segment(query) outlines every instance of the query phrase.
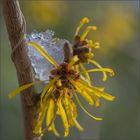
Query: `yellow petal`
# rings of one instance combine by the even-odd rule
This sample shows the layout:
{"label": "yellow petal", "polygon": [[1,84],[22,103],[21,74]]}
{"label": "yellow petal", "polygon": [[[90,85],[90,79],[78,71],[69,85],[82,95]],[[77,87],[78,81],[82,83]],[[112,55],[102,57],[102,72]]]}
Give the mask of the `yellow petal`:
{"label": "yellow petal", "polygon": [[77,111],[76,106],[73,101],[67,98],[64,99],[67,100],[67,106],[69,110],[74,118],[77,118]]}
{"label": "yellow petal", "polygon": [[91,48],[95,48],[96,49],[100,48],[100,43],[98,42],[93,43],[93,41],[91,40],[87,40],[88,45],[87,43],[87,45]]}
{"label": "yellow petal", "polygon": [[58,65],[54,59],[46,52],[36,43],[34,42],[27,42],[25,43],[32,46],[39,51],[42,55],[43,56],[53,65],[56,67],[58,66]]}
{"label": "yellow petal", "polygon": [[22,86],[13,90],[13,91],[8,94],[8,97],[11,98],[15,96],[17,94],[31,87],[32,86],[36,85],[44,81],[36,81],[38,82],[33,82]]}
{"label": "yellow petal", "polygon": [[44,118],[46,113],[47,107],[47,102],[43,105],[45,106],[43,106],[38,110],[40,110],[38,120],[36,125],[34,129],[34,133],[37,134],[42,135],[42,129],[41,129]]}
{"label": "yellow petal", "polygon": [[94,94],[90,93],[92,94],[90,94],[95,102],[96,107],[99,107],[100,105],[100,101],[99,97]]}
{"label": "yellow petal", "polygon": [[92,85],[91,84],[87,78],[81,74],[80,75],[81,80],[85,81],[88,85]]}
{"label": "yellow petal", "polygon": [[68,97],[65,96],[64,99],[64,105],[68,119],[69,126],[73,126],[74,124],[72,117],[70,105],[69,107],[69,101]]}
{"label": "yellow petal", "polygon": [[102,97],[107,100],[112,101],[116,98],[115,97],[109,94],[98,89],[93,87],[91,87],[92,91],[91,93],[92,93],[99,97]]}
{"label": "yellow petal", "polygon": [[74,123],[76,127],[77,127],[79,131],[83,131],[84,129],[83,128],[74,117],[73,119]]}
{"label": "yellow petal", "polygon": [[61,88],[62,84],[61,80],[57,80],[56,84],[59,88],[60,86]]}
{"label": "yellow petal", "polygon": [[58,104],[57,104],[60,112],[60,116],[62,120],[64,128],[64,137],[67,137],[69,133],[69,127],[67,117],[65,111],[63,107],[60,99],[58,100]]}
{"label": "yellow petal", "polygon": [[46,126],[47,126],[49,131],[53,130],[52,129],[51,124],[53,123],[54,115],[55,104],[53,100],[54,99],[50,99],[48,107],[47,115],[46,120]]}
{"label": "yellow petal", "polygon": [[88,58],[91,58],[95,55],[91,52],[87,53],[84,55]]}
{"label": "yellow petal", "polygon": [[86,73],[93,72],[109,72],[110,74],[110,76],[114,76],[114,71],[112,69],[108,68],[99,68],[101,69],[96,68],[95,69],[91,69],[87,70],[84,72],[84,71],[80,73],[83,73],[88,72]]}
{"label": "yellow petal", "polygon": [[100,43],[99,42],[95,42],[94,45],[95,50],[96,49],[100,48]]}
{"label": "yellow petal", "polygon": [[87,43],[87,45],[92,48],[94,47],[94,45],[92,40],[87,40],[88,45]]}
{"label": "yellow petal", "polygon": [[78,60],[79,60],[77,55],[76,55],[72,57],[69,64],[68,65],[69,70]]}
{"label": "yellow petal", "polygon": [[115,97],[107,93],[103,92],[101,94],[102,97],[110,101],[112,101],[116,98]]}
{"label": "yellow petal", "polygon": [[76,82],[73,80],[77,86],[78,85],[81,89],[81,90],[86,91],[88,93],[92,92],[94,90],[91,88],[91,84],[90,86],[85,82],[82,81],[84,80],[77,80]]}
{"label": "yellow petal", "polygon": [[87,86],[85,85],[89,85],[85,82],[83,82],[87,84],[83,85],[84,84],[80,82],[82,81],[79,82],[78,80],[74,81],[73,79],[68,78],[72,85],[75,87],[75,85],[76,85],[80,86],[79,90],[80,88],[80,92],[81,90],[85,91],[90,92],[93,90]]}
{"label": "yellow petal", "polygon": [[100,106],[100,99],[98,97],[94,97],[96,107]]}
{"label": "yellow petal", "polygon": [[[50,96],[50,93],[52,91],[53,84],[60,78],[58,77],[55,78],[48,83],[44,88],[42,93],[41,94],[40,100],[42,105],[43,99],[44,98],[45,98],[45,101],[49,94]],[[51,87],[51,91],[49,91],[48,93],[47,91],[48,91]],[[46,97],[44,97],[44,96],[45,96]]]}
{"label": "yellow petal", "polygon": [[84,108],[79,99],[77,95],[75,93],[74,95],[78,103],[81,108],[87,115],[96,120],[104,120],[102,118],[98,118],[92,115]]}
{"label": "yellow petal", "polygon": [[71,108],[73,116],[75,118],[77,118],[78,114],[77,116],[77,109],[75,103],[72,101],[68,103],[70,104],[70,105],[72,109]]}
{"label": "yellow petal", "polygon": [[80,25],[81,23],[82,25],[89,22],[89,19],[86,17],[85,17],[80,21]]}
{"label": "yellow petal", "polygon": [[82,91],[84,92],[80,92],[80,93],[87,101],[90,105],[94,105],[94,103],[90,95],[88,94],[86,93],[88,92]]}
{"label": "yellow petal", "polygon": [[81,37],[81,41],[85,40],[86,37],[91,30],[96,30],[98,28],[95,26],[88,26],[84,32]]}
{"label": "yellow petal", "polygon": [[52,132],[58,137],[60,137],[60,135],[58,131],[56,130],[55,125],[53,122],[51,128],[52,126]]}
{"label": "yellow petal", "polygon": [[91,97],[89,96],[91,95],[86,94],[88,93],[84,91],[81,89],[80,91],[80,86],[79,88],[76,84],[74,85],[76,89],[78,92],[79,93],[83,96],[90,105],[93,105],[94,103]]}
{"label": "yellow petal", "polygon": [[87,73],[86,70],[83,64],[80,63],[80,66],[85,75],[87,79],[89,84],[91,83],[89,73],[88,75],[88,71]]}
{"label": "yellow petal", "polygon": [[91,86],[90,86],[84,82],[80,80],[79,81],[81,82],[78,83],[78,81],[76,82],[81,85],[81,87],[84,87],[85,89],[85,90],[89,91],[89,94],[92,93],[98,96],[98,97],[102,97],[110,101],[112,101],[116,98],[115,97],[107,93],[106,93],[99,89],[95,87]]}
{"label": "yellow petal", "polygon": [[[97,61],[89,59],[88,61],[99,68],[103,68],[102,67]],[[103,79],[101,80],[106,81],[107,77],[107,75],[103,70]]]}
{"label": "yellow petal", "polygon": [[79,71],[79,65],[74,65],[74,69],[75,71]]}
{"label": "yellow petal", "polygon": [[84,24],[89,22],[89,19],[86,17],[84,17],[80,22],[76,30],[75,35],[76,36],[77,36],[81,28]]}
{"label": "yellow petal", "polygon": [[67,101],[68,103],[68,107],[70,111],[71,115],[72,122],[73,122],[78,129],[79,131],[83,131],[84,130],[81,125],[80,125],[76,119],[77,115],[76,106],[72,101],[71,103],[68,99]]}
{"label": "yellow petal", "polygon": [[[92,85],[88,85],[86,82],[81,79],[80,79],[76,81],[76,85],[77,83],[78,85],[79,86],[84,89],[86,90],[84,91],[91,92],[93,89],[90,87],[93,87]],[[95,89],[99,90],[100,91],[104,91],[104,88],[99,88],[94,86],[94,88]]]}
{"label": "yellow petal", "polygon": [[76,89],[78,92],[79,93],[83,96],[90,105],[93,105],[94,103],[92,99],[88,93],[84,91],[86,90],[81,87],[83,86],[78,86],[77,82],[73,82],[75,81],[71,79],[69,79],[72,84]]}

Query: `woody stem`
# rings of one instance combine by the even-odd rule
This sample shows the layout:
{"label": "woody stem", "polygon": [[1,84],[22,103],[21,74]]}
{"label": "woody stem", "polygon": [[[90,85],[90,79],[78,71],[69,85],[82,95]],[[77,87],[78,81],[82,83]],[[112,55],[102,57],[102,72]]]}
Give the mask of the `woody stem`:
{"label": "woody stem", "polygon": [[[19,43],[19,40],[23,37],[25,32],[24,31],[24,18],[20,9],[19,3],[18,0],[3,0],[2,4],[5,21],[9,38],[11,45],[12,50],[16,50],[13,53],[13,61],[15,65],[18,79],[19,85],[21,86],[28,83],[33,82],[34,80],[32,72],[32,68],[27,53],[25,45],[24,47],[24,42],[22,39]],[[21,100],[23,112],[25,136],[25,140],[41,140],[41,137],[37,136],[33,133],[34,125],[34,118],[36,111],[36,107],[35,100],[36,94],[34,88],[30,88],[22,93],[21,96]],[[18,48],[17,46],[18,43]],[[17,47],[16,49],[14,48]]]}

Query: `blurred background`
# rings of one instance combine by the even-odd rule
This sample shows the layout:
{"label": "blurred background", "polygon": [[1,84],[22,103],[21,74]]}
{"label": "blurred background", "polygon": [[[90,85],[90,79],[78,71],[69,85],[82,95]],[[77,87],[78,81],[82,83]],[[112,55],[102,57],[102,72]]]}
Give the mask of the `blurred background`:
{"label": "blurred background", "polygon": [[[85,17],[89,17],[91,20],[90,24],[96,25],[99,30],[90,33],[88,38],[93,39],[95,41],[99,41],[101,45],[100,49],[95,49],[95,59],[103,66],[113,68],[116,74],[114,78],[108,78],[106,83],[101,83],[101,74],[97,75],[91,75],[94,83],[97,83],[97,86],[106,86],[106,91],[117,97],[114,102],[110,102],[103,100],[100,108],[89,107],[87,103],[82,100],[83,103],[88,110],[94,115],[103,117],[104,121],[97,121],[93,120],[89,117],[79,108],[78,109],[79,114],[78,119],[81,124],[85,129],[85,132],[80,132],[75,128],[71,128],[70,135],[66,140],[77,140],[75,139],[84,140],[138,140],[140,137],[139,129],[140,131],[139,94],[139,61],[140,63],[139,54],[139,25],[138,21],[139,13],[139,1],[79,1],[61,1],[20,1],[21,8],[27,23],[27,32],[30,33],[34,30],[40,31],[44,31],[47,29],[51,29],[55,31],[55,35],[60,38],[64,38],[70,41],[73,41],[74,33],[77,26],[81,18]],[[7,93],[18,86],[15,68],[10,57],[11,50],[3,17],[1,12],[0,21],[1,26],[0,31],[0,93],[0,140],[23,140],[23,124],[21,107],[19,95],[18,95],[12,100],[7,99]],[[63,137],[57,139],[52,133],[48,133],[42,138],[44,139],[63,140]],[[61,132],[62,129],[60,120],[57,120],[57,129]]]}

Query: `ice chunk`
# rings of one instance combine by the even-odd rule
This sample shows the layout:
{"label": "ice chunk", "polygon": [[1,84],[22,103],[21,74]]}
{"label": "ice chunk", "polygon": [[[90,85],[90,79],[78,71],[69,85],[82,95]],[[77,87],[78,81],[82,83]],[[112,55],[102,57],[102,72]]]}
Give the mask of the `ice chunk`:
{"label": "ice chunk", "polygon": [[[64,57],[63,50],[64,43],[69,41],[64,39],[54,38],[54,31],[50,30],[45,30],[47,31],[39,33],[36,31],[32,32],[29,36],[27,33],[26,37],[26,41],[34,42],[41,46],[49,55],[53,57],[55,61],[59,64],[62,62],[63,62]],[[28,55],[31,61],[32,66],[35,72],[35,77],[40,80],[48,80],[49,74],[50,76],[50,71],[53,67],[53,65],[48,62],[37,50],[29,45],[28,46]]]}

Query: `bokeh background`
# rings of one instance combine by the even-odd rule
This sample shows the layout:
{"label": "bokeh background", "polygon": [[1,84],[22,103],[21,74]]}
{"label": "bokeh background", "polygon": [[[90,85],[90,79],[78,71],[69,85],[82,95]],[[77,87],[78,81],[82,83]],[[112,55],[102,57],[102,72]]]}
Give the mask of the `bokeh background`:
{"label": "bokeh background", "polygon": [[[101,75],[91,75],[95,83],[99,86],[106,86],[106,91],[117,97],[114,102],[102,101],[102,105],[98,108],[90,107],[82,100],[83,103],[88,110],[93,114],[97,116],[101,116],[105,119],[102,121],[96,121],[87,116],[80,108],[78,109],[79,115],[78,120],[85,129],[85,132],[80,132],[73,127],[70,131],[70,136],[65,140],[138,140],[140,137],[139,129],[140,131],[139,94],[139,61],[140,63],[139,54],[139,24],[138,20],[139,16],[139,1],[83,1],[85,0],[77,1],[58,1],[20,1],[20,5],[27,22],[27,32],[30,33],[34,30],[40,31],[44,31],[47,29],[51,29],[55,31],[57,37],[66,39],[72,41],[75,30],[81,18],[86,16],[92,19],[90,23],[97,26],[98,30],[89,34],[89,38],[100,42],[102,48],[95,50],[95,58],[105,67],[110,67],[114,69],[116,74],[114,78],[108,78],[106,83],[101,83]],[[0,21],[1,26],[0,31],[0,93],[0,140],[23,140],[23,124],[21,107],[19,95],[18,95],[12,100],[7,99],[7,93],[18,86],[15,68],[10,58],[11,50],[3,17],[1,12]],[[43,139],[63,140],[63,137],[57,139],[52,133],[47,133]],[[57,122],[59,131],[63,129],[60,124],[61,124],[59,119]]]}

